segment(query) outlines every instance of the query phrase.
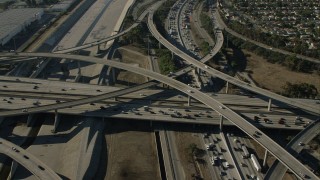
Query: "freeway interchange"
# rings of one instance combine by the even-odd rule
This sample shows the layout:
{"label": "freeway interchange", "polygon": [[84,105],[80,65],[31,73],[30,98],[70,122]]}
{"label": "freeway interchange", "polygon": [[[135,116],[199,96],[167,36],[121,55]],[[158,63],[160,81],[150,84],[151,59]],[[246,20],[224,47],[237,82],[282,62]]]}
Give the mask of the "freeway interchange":
{"label": "freeway interchange", "polygon": [[[85,45],[52,53],[1,53],[0,56],[7,57],[34,57],[57,58],[62,58],[67,59],[107,65],[116,68],[138,73],[166,84],[196,99],[219,113],[225,118],[232,122],[242,130],[265,148],[278,159],[289,169],[302,179],[305,175],[306,176],[312,179],[317,179],[317,177],[293,156],[261,131],[232,110],[220,102],[196,89],[173,79],[148,70],[113,61],[108,61],[102,62],[99,58],[67,54],[61,54],[73,51],[94,46],[112,39],[126,33],[127,31],[114,36],[100,41]],[[223,40],[222,32],[218,32],[216,45],[212,53],[208,55],[199,61],[194,59],[175,47],[164,38],[157,30],[153,22],[153,16],[154,10],[162,3],[159,3],[149,11],[148,26],[151,32],[155,38],[174,53],[198,68],[210,74],[218,77],[240,87],[256,93],[287,104],[296,107],[303,109],[314,114],[320,114],[320,110],[316,107],[290,99],[284,97],[257,87],[253,87],[248,84],[220,72],[203,64],[211,59],[213,55],[220,50]],[[40,112],[44,112],[76,106],[106,99],[112,97],[116,97],[134,91],[155,85],[158,82],[152,82],[137,87],[133,90],[125,90],[116,92],[72,101],[37,107],[29,108],[27,113],[21,110],[23,109],[3,111],[0,112],[0,117],[11,116]],[[141,16],[144,17],[147,13],[147,12]],[[190,70],[193,67],[189,66]],[[136,26],[138,22],[133,25]]]}
{"label": "freeway interchange", "polygon": [[[155,79],[181,91],[196,99],[205,104],[214,110],[218,111],[221,115],[232,122],[269,151],[272,154],[276,157],[292,171],[298,176],[301,176],[301,171],[309,177],[316,179],[315,175],[284,149],[270,138],[250,123],[245,120],[240,116],[227,107],[222,104],[211,97],[201,92],[200,91],[180,82],[154,72],[137,67],[133,67],[123,63],[112,61],[107,61],[102,63],[99,58],[82,56],[78,55],[63,54],[41,53],[1,53],[0,56],[13,56],[34,57],[61,58],[77,60],[94,63],[99,63],[121,69],[134,72]],[[82,100],[63,103],[33,108],[29,108],[30,112],[42,112],[79,105],[81,104],[85,104],[99,100],[98,98],[88,98]],[[19,114],[28,114],[19,110],[12,110],[14,111],[1,112],[0,116],[5,116]],[[258,131],[260,135],[257,139],[254,135],[255,135]]]}

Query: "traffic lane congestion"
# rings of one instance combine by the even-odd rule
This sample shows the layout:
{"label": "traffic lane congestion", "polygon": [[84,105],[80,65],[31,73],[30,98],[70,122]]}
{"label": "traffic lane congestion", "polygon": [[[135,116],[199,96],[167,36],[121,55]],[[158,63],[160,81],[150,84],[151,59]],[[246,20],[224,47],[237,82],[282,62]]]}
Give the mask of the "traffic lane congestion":
{"label": "traffic lane congestion", "polygon": [[[298,172],[303,171],[307,176],[312,177],[316,177],[313,173],[290,154],[280,146],[254,126],[248,122],[239,115],[234,112],[230,109],[222,104],[211,97],[205,94],[178,81],[174,80],[170,78],[154,72],[137,67],[133,67],[129,65],[115,61],[111,61],[101,62],[100,58],[90,57],[77,55],[65,54],[39,53],[1,53],[0,56],[28,56],[33,57],[37,56],[44,57],[50,57],[71,59],[94,63],[99,63],[121,69],[134,72],[157,80],[167,84],[172,87],[175,88],[196,99],[213,109],[219,112],[223,116],[238,126],[242,130],[264,147],[269,151],[282,162],[291,170],[298,176],[302,176]],[[55,105],[44,107],[41,111],[47,111],[59,108],[66,108],[60,104],[59,105]],[[90,104],[90,98],[85,102]],[[76,104],[80,102],[72,101]],[[260,135],[256,135],[257,131]],[[21,113],[20,111],[15,113]]]}

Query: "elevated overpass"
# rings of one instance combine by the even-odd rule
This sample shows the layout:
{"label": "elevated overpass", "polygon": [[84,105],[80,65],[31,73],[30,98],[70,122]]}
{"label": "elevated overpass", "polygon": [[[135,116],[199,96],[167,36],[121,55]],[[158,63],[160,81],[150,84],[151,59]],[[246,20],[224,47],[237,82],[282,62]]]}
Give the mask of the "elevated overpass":
{"label": "elevated overpass", "polygon": [[[316,114],[320,114],[320,108],[318,107],[311,106],[308,104],[303,103],[296,101],[266,90],[258,87],[252,86],[248,83],[242,81],[223,73],[213,68],[207,66],[203,63],[196,60],[185,53],[173,45],[162,36],[158,31],[153,21],[153,17],[155,9],[152,9],[149,13],[148,22],[148,26],[150,31],[155,38],[171,51],[175,54],[188,62],[194,66],[203,70],[212,75],[220,78],[224,80],[237,86],[250,91],[270,98],[287,104],[310,112]],[[206,61],[212,58],[212,56],[206,56],[204,60],[202,61]]]}
{"label": "elevated overpass", "polygon": [[[251,137],[278,159],[289,169],[301,179],[303,178],[301,172],[305,175],[313,179],[317,179],[316,175],[314,174],[300,162],[283,148],[274,141],[269,137],[239,115],[227,107],[222,104],[211,97],[203,93],[198,90],[180,82],[173,79],[151,71],[137,67],[134,67],[123,63],[112,61],[107,61],[101,62],[101,59],[93,57],[65,54],[39,53],[0,53],[0,56],[3,57],[9,56],[14,57],[24,56],[25,57],[42,57],[71,59],[93,63],[99,63],[113,67],[137,73],[138,74],[152,78],[167,84],[172,87],[194,98],[208,106],[219,113],[233,123],[239,128]],[[91,98],[75,101],[51,105],[40,107],[30,108],[30,112],[44,112],[57,109],[65,108],[72,106],[94,102],[106,97],[93,98],[95,97]],[[20,110],[1,112],[0,116],[12,116],[22,114],[28,114]],[[201,64],[197,64],[197,66],[206,69],[202,63]],[[179,49],[177,53],[181,53]],[[179,54],[182,56],[184,54]]]}
{"label": "elevated overpass", "polygon": [[[301,152],[304,146],[305,145],[299,145],[300,142],[306,144],[309,142],[319,134],[320,134],[320,120],[318,120],[313,123],[303,130],[290,141],[286,147],[287,150],[288,148],[288,151],[293,153],[297,155]],[[287,168],[277,160],[276,160],[269,169],[265,177],[265,180],[267,180],[282,179],[285,174],[287,170]]]}
{"label": "elevated overpass", "polygon": [[56,180],[63,179],[57,175],[52,169],[43,163],[31,154],[27,152],[27,151],[6,140],[2,138],[0,138],[0,153],[4,154],[4,155],[8,156],[20,164],[31,172],[34,176],[40,180]]}

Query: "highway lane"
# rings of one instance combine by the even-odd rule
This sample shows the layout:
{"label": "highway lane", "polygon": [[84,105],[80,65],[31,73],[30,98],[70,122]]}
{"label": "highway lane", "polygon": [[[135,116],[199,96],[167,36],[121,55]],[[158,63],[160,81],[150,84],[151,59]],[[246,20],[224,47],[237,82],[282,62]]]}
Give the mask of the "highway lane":
{"label": "highway lane", "polygon": [[[299,142],[304,142],[302,143],[307,144],[313,139],[320,133],[319,128],[320,130],[320,120],[318,120],[311,124],[306,128],[303,130],[290,141],[286,147],[288,149],[291,151],[293,151],[297,154],[299,154],[302,150],[305,147],[299,145]],[[265,180],[272,180],[276,178],[282,178],[285,174],[287,170],[287,168],[281,163],[277,160],[276,160],[269,169],[267,173],[266,172]]]}
{"label": "highway lane", "polygon": [[97,41],[89,43],[84,44],[79,46],[65,49],[56,51],[53,52],[56,53],[69,53],[74,51],[78,51],[79,50],[88,48],[99,45],[100,44],[105,43],[116,38],[121,36],[127,33],[133,29],[133,28],[137,27],[147,14],[148,14],[149,10],[161,3],[161,1],[155,3],[149,8],[147,8],[131,26],[125,30],[121,32],[103,39],[101,39]]}
{"label": "highway lane", "polygon": [[[179,121],[183,122],[196,123],[219,124],[219,114],[202,104],[195,101],[190,107],[187,106],[187,97],[181,96],[172,96],[165,100],[153,96],[162,92],[158,90],[138,91],[130,93],[117,98],[117,102],[112,99],[105,100],[101,100],[93,105],[89,105],[89,104],[66,109],[59,110],[59,114],[82,114],[86,116],[101,117],[99,116],[107,117],[122,118],[143,119],[148,120],[150,117],[149,113],[129,116],[126,114],[119,113],[122,111],[114,112],[114,108],[126,103],[126,107],[121,109],[128,113],[133,108],[137,109],[147,105],[152,108],[155,113],[151,118],[152,120],[159,121],[168,120],[168,122],[175,122]],[[285,110],[275,110],[267,113],[264,106],[239,106],[243,100],[247,102],[249,100],[238,95],[239,99],[225,99],[223,97],[214,96],[217,100],[226,105],[234,111],[241,114],[246,117],[246,119],[259,128],[301,129],[313,122],[317,117],[301,115],[299,116],[304,120],[300,123],[295,125],[296,114],[290,112]],[[15,91],[4,92],[0,91],[0,99],[4,102],[0,104],[0,109],[5,110],[9,110],[33,107],[35,102],[39,102],[41,106],[46,105],[55,104],[57,100],[62,102],[67,101],[77,100],[94,96],[102,93],[98,93],[93,89],[92,94],[88,94],[84,89],[74,89],[57,93],[52,89],[50,93],[36,92],[32,93],[26,92],[13,92]],[[182,117],[174,118],[169,115],[173,113],[168,110],[170,107],[182,112]],[[285,124],[279,124],[278,119],[285,118]],[[101,90],[105,93],[119,90]],[[159,111],[170,113],[167,115],[162,115]],[[254,116],[259,116],[259,121],[254,120]],[[74,93],[78,91],[84,91],[84,94]],[[188,113],[191,117],[189,119],[183,116],[187,116]],[[185,109],[189,109],[191,111],[186,113]],[[229,120],[224,123],[230,125]],[[128,88],[128,89],[133,91],[137,89]],[[101,106],[106,107],[105,109],[100,109]],[[267,118],[269,122],[262,121]],[[140,94],[145,94],[142,98]],[[262,117],[258,114],[263,114],[263,117]],[[230,100],[233,104],[229,104]]]}
{"label": "highway lane", "polygon": [[[95,96],[74,101],[69,102],[59,103],[52,105],[42,106],[35,108],[29,108],[27,112],[22,112],[22,109],[10,111],[4,112],[5,111],[0,112],[0,117],[5,116],[14,116],[20,114],[27,114],[39,112],[45,112],[51,109],[52,110],[50,107],[57,107],[53,109],[60,109],[68,107],[70,107],[78,105],[87,104],[91,102],[94,102],[99,101],[104,99],[108,99],[114,97],[120,96],[125,94],[143,89],[147,87],[150,87],[151,82],[152,83],[155,85],[158,83],[154,81],[150,81],[149,83],[146,83],[139,86],[132,87],[125,89],[117,91],[113,91],[113,92]],[[90,101],[93,100],[94,98],[94,101]]]}
{"label": "highway lane", "polygon": [[320,64],[320,60],[315,58],[309,57],[303,55],[297,54],[291,52],[276,48],[272,46],[267,45],[251,39],[249,39],[246,37],[238,33],[227,27],[227,26],[221,18],[220,14],[217,10],[216,13],[216,15],[217,19],[224,29],[225,30],[229,33],[236,37],[237,37],[245,41],[247,41],[261,47],[266,49],[269,51],[277,52],[283,54],[292,56],[296,56],[297,58],[301,59],[318,64]]}
{"label": "highway lane", "polygon": [[4,154],[4,155],[8,156],[20,164],[31,172],[36,177],[41,180],[56,180],[63,179],[57,175],[52,169],[43,163],[31,154],[22,148],[2,138],[0,138],[0,153]]}
{"label": "highway lane", "polygon": [[[301,178],[300,172],[302,172],[311,178],[316,179],[316,176],[307,168],[300,162],[274,141],[250,123],[248,122],[239,115],[230,109],[214,99],[208,95],[205,94],[196,89],[189,86],[173,79],[151,71],[119,62],[113,61],[107,61],[101,62],[100,58],[76,55],[66,54],[40,53],[0,53],[0,57],[8,56],[19,57],[17,56],[40,57],[61,58],[70,59],[88,62],[93,63],[99,63],[113,67],[137,73],[138,74],[152,78],[167,84],[172,87],[194,98],[208,106],[214,110],[218,111],[224,117],[232,122],[243,131],[251,137],[288,167],[294,174]],[[66,107],[89,103],[98,101],[103,97],[94,97],[76,101],[70,102],[57,104],[53,105],[34,108],[30,108],[32,113],[39,112],[44,112],[56,109],[66,108]],[[29,114],[20,110],[15,110],[3,112],[0,112],[0,117],[3,116],[25,114]],[[258,137],[254,137],[257,131],[260,135]]]}
{"label": "highway lane", "polygon": [[[242,81],[223,73],[213,68],[207,66],[203,63],[196,60],[185,53],[173,45],[162,36],[158,31],[153,21],[154,10],[149,13],[148,22],[148,26],[150,31],[155,38],[162,44],[174,53],[194,66],[195,66],[212,75],[220,78],[230,83],[250,91],[270,98],[290,105],[316,114],[320,114],[320,104],[319,107],[310,106],[309,104],[301,103],[277,94],[264,89],[252,86],[248,83]],[[208,59],[212,58],[212,54],[211,53],[208,57],[207,55],[205,60]],[[216,42],[218,43],[223,40],[221,40],[221,39]]]}

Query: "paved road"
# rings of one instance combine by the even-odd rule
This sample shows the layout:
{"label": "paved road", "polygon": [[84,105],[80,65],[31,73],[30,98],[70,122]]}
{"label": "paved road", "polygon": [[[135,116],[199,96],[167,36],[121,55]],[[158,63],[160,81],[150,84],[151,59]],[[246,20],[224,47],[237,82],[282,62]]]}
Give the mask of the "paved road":
{"label": "paved road", "polygon": [[[148,22],[148,26],[150,31],[154,37],[166,47],[177,55],[195,66],[212,75],[220,78],[230,83],[242,88],[270,98],[290,105],[298,108],[303,109],[316,114],[320,114],[320,108],[318,107],[310,106],[309,104],[301,103],[277,94],[266,90],[264,89],[252,86],[248,83],[242,81],[230,76],[210,67],[209,67],[193,58],[188,55],[173,45],[163,37],[162,36],[158,31],[153,21],[153,17],[154,11],[149,12]],[[210,55],[205,57],[205,60],[213,58],[212,57],[212,55]],[[217,43],[218,43],[223,40],[218,40]]]}
{"label": "paved road", "polygon": [[[56,180],[61,179],[56,173],[31,154],[29,153],[25,150],[6,140],[2,138],[0,138],[0,153],[2,153],[7,156],[8,156],[20,164],[27,169],[39,179],[42,180]],[[15,150],[12,149],[15,148]]]}
{"label": "paved road", "polygon": [[246,37],[238,33],[227,27],[223,20],[222,20],[218,11],[216,11],[216,16],[218,21],[226,31],[234,36],[239,38],[245,41],[247,41],[261,47],[269,50],[270,51],[276,52],[287,55],[293,55],[300,59],[301,59],[312,62],[318,64],[320,64],[320,60],[315,58],[305,56],[280,49],[258,42],[254,40],[249,39]]}
{"label": "paved road", "polygon": [[[96,45],[102,44],[114,39],[123,35],[127,33],[134,28],[137,27],[147,14],[148,14],[149,10],[150,9],[146,9],[139,17],[136,21],[136,22],[131,25],[130,27],[123,31],[115,35],[107,37],[108,38],[100,39],[100,40],[89,43],[84,44],[79,46],[65,49],[53,52],[56,53],[67,53],[83,49],[89,48],[93,46],[98,46]],[[151,10],[154,6],[158,6],[159,2],[160,3],[162,2],[160,1],[151,6],[150,8]]]}
{"label": "paved road", "polygon": [[[317,121],[309,125],[307,128],[302,131],[291,140],[286,147],[288,149],[298,154],[301,152],[304,147],[299,145],[299,142],[304,142],[302,143],[307,144],[320,133],[319,128],[320,130],[320,120]],[[265,177],[266,180],[270,180],[282,178],[285,174],[287,170],[287,168],[281,163],[277,160],[272,164]]]}
{"label": "paved road", "polygon": [[[167,84],[172,87],[194,98],[220,113],[224,117],[232,122],[243,131],[251,137],[272,154],[277,158],[299,177],[301,177],[300,172],[302,172],[315,180],[317,177],[313,173],[283,148],[270,138],[250,123],[244,119],[242,117],[211,97],[203,93],[198,90],[180,82],[173,79],[151,71],[119,62],[113,61],[107,61],[101,62],[100,58],[67,54],[38,53],[0,53],[0,57],[7,56],[13,56],[40,57],[61,58],[70,59],[88,62],[93,63],[99,63],[120,69],[126,70],[132,72],[155,79],[162,82]],[[65,108],[70,106],[74,106],[82,104],[87,104],[93,102],[98,101],[102,98],[93,97],[77,101],[70,102],[34,108],[30,108],[31,112],[46,112],[51,110]],[[14,111],[1,112],[0,116],[16,115],[21,114],[28,114],[20,111],[22,110],[12,110]],[[253,136],[257,131],[260,135],[257,137]],[[202,62],[198,67],[203,67]],[[159,35],[157,38],[161,37]]]}

